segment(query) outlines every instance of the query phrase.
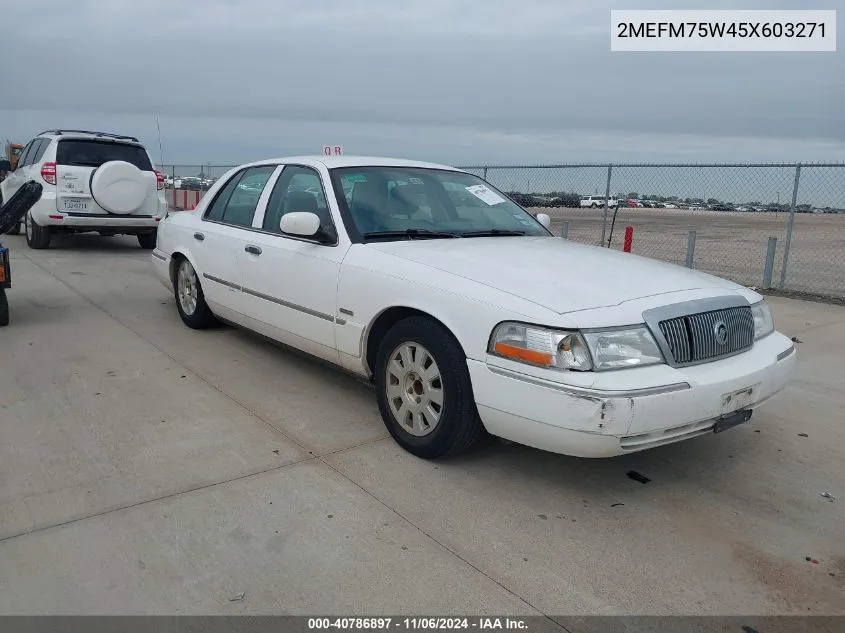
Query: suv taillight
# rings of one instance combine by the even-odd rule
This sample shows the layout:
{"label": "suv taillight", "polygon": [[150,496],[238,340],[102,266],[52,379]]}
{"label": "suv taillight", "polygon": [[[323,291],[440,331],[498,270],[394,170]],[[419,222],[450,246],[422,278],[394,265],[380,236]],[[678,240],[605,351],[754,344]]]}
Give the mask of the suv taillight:
{"label": "suv taillight", "polygon": [[41,176],[48,185],[56,185],[56,163],[44,163],[41,167]]}
{"label": "suv taillight", "polygon": [[165,175],[159,171],[155,171],[157,182],[157,190],[163,190],[165,187]]}

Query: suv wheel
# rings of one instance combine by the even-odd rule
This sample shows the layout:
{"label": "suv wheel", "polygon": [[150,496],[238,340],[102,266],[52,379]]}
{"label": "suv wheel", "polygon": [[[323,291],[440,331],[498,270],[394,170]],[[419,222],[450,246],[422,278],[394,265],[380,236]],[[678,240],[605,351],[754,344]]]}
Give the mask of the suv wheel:
{"label": "suv wheel", "polygon": [[465,354],[454,336],[438,322],[426,317],[411,317],[401,321],[388,331],[380,345],[376,361],[375,376],[379,409],[387,429],[399,445],[416,456],[429,459],[451,456],[467,451],[484,435],[484,429],[476,409]]}
{"label": "suv wheel", "polygon": [[141,248],[151,250],[155,248],[157,243],[157,231],[156,230],[146,233],[141,233],[137,235],[137,238]]}
{"label": "suv wheel", "polygon": [[204,295],[197,274],[190,262],[186,258],[181,258],[178,263],[175,278],[174,288],[177,307],[180,316],[184,323],[193,329],[204,329],[215,325],[217,321],[204,299]]}
{"label": "suv wheel", "polygon": [[45,249],[49,248],[51,237],[50,227],[46,226],[41,226],[36,223],[32,217],[30,212],[27,212],[25,219],[26,240],[29,247],[35,249]]}

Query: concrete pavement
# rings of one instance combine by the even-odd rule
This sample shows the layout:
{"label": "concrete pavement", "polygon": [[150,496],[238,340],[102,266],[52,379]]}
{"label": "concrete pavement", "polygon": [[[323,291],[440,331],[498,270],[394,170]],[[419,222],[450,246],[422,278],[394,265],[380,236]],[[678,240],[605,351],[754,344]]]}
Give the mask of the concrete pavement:
{"label": "concrete pavement", "polygon": [[[133,239],[59,236],[50,251],[29,251],[21,237],[3,238],[13,251],[12,326],[0,330],[0,579],[0,614],[61,613],[239,613],[714,614],[845,614],[845,423],[845,308],[772,298],[778,330],[799,338],[799,376],[782,396],[732,432],[612,460],[586,461],[495,443],[456,460],[429,463],[406,454],[386,435],[370,388],[321,364],[230,327],[198,333],[180,324],[173,299],[150,274],[148,256]],[[625,476],[632,469],[652,479],[645,486]]]}

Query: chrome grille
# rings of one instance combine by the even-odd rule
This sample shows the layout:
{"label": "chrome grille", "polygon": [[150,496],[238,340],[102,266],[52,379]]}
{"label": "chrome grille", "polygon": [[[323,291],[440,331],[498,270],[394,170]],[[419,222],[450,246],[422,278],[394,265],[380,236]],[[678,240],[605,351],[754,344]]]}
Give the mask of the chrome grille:
{"label": "chrome grille", "polygon": [[[752,346],[754,341],[754,320],[750,307],[742,306],[697,313],[659,321],[659,328],[669,347],[675,364],[685,364],[705,362],[740,352]],[[717,336],[717,325],[721,322],[726,326],[726,341],[721,345]]]}

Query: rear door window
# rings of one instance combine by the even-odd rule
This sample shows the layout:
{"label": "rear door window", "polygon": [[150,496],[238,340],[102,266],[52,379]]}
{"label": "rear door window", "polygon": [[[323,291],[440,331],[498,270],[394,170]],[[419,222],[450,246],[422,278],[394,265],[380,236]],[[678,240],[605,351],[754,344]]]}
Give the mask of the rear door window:
{"label": "rear door window", "polygon": [[50,144],[50,139],[41,139],[37,148],[35,148],[33,156],[31,160],[33,164],[40,162],[43,156]]}
{"label": "rear door window", "polygon": [[225,223],[243,227],[250,227],[261,195],[270,177],[276,169],[276,165],[250,167],[244,171],[243,175],[230,195],[224,211],[222,221]]}
{"label": "rear door window", "polygon": [[98,167],[109,161],[125,161],[144,171],[154,171],[148,155],[145,149],[138,145],[120,142],[83,139],[68,139],[59,141],[58,145],[56,162],[61,165],[89,167]]}
{"label": "rear door window", "polygon": [[218,193],[206,212],[205,219],[216,221],[222,221],[224,211],[231,195],[243,175],[243,171],[234,175]]}

